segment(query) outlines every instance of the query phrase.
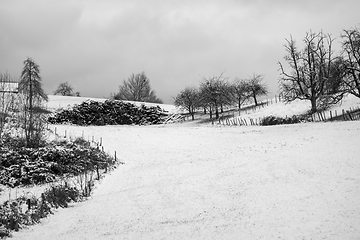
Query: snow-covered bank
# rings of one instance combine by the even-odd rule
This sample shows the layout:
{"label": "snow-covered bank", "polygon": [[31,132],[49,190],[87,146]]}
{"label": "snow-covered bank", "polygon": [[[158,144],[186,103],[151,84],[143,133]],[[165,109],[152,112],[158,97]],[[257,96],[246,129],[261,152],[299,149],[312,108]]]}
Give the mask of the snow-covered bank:
{"label": "snow-covered bank", "polygon": [[117,151],[119,159],[126,163],[106,177],[97,187],[92,198],[69,209],[63,209],[40,224],[14,234],[14,239],[277,239],[360,239],[360,168],[359,149],[360,122],[340,122],[338,123],[315,123],[266,127],[226,127],[194,126],[187,124],[152,126],[115,126],[93,127],[57,126],[59,134],[65,130],[74,136],[93,136],[97,139],[102,137],[105,150],[111,152]]}
{"label": "snow-covered bank", "polygon": [[[275,101],[275,99],[272,99],[271,103],[260,106],[255,109],[243,110],[240,115],[238,112],[234,113],[234,118],[240,118],[245,119],[250,123],[249,119],[261,119],[268,116],[273,116],[285,118],[286,117],[291,117],[294,115],[299,115],[306,114],[311,108],[310,101],[302,100],[297,99],[290,103]],[[349,95],[345,97],[344,96],[343,100],[336,104],[331,106],[328,110],[323,111],[324,116],[328,119],[332,116],[341,115],[343,110],[347,111],[351,109],[355,109],[360,108],[360,99],[352,95]],[[330,115],[330,111],[332,112]]]}

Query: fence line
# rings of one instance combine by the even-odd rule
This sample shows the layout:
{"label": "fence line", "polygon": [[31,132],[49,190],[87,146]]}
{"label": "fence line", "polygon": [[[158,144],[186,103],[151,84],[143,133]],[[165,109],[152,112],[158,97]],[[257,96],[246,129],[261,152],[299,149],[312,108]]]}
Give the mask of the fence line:
{"label": "fence line", "polygon": [[[348,110],[342,109],[341,114],[340,112],[339,114],[337,110],[332,110],[319,112],[312,114],[308,120],[312,122],[316,122],[337,121],[353,121],[360,120],[360,107],[354,107],[356,108],[351,108]],[[255,125],[259,126],[264,118],[268,116],[266,116],[257,118],[243,117],[237,116],[239,117],[228,118],[220,117],[218,121],[219,124],[226,126],[255,126]]]}
{"label": "fence line", "polygon": [[[104,138],[102,137],[99,138],[98,141],[96,140],[94,136],[91,136],[91,142],[90,140],[90,136],[88,136],[88,139],[85,139],[84,135],[84,131],[82,131],[82,133],[80,137],[76,136],[74,136],[65,129],[63,135],[58,133],[57,127],[55,126],[53,132],[50,128],[49,131],[49,133],[53,133],[54,135],[55,140],[64,139],[70,140],[70,141],[75,139],[77,138],[81,138],[88,142],[90,146],[95,147],[97,147],[99,150],[101,146],[102,153],[103,151],[105,154],[105,148],[104,150],[103,142]],[[114,155],[113,155],[108,152],[107,152],[110,156],[114,156],[114,160],[117,161],[117,153],[115,149],[114,154]]]}
{"label": "fence line", "polygon": [[[252,105],[241,108],[243,109],[227,108],[227,111],[224,111],[218,119],[211,118],[210,121],[213,123],[218,122],[218,124],[222,125],[233,126],[231,125],[240,126],[249,126],[260,125],[262,120],[267,116],[257,118],[253,118],[244,116],[259,109],[264,108],[269,105],[278,103],[284,101],[281,95],[275,95],[274,97],[260,101],[260,103],[256,106]],[[349,121],[360,120],[360,107],[359,106],[348,109],[350,110],[341,109],[342,111],[332,110],[319,112],[312,114],[308,119],[308,121],[316,122],[325,121],[338,121],[336,120]],[[187,116],[182,119],[187,120],[191,117]],[[287,116],[284,117],[287,118]]]}
{"label": "fence line", "polygon": [[312,117],[312,121],[316,122],[323,121],[338,121],[336,120],[345,121],[351,121],[360,120],[360,107],[358,106],[356,107],[351,108],[348,110],[342,109],[341,114],[338,114],[337,110],[334,110],[324,111],[312,114],[311,119]]}

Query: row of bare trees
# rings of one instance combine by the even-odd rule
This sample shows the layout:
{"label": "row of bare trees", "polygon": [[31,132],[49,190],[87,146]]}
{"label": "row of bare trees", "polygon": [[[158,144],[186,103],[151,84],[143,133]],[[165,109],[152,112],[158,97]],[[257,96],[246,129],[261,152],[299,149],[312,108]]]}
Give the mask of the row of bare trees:
{"label": "row of bare trees", "polygon": [[293,38],[287,39],[285,44],[286,54],[284,58],[287,64],[287,68],[280,61],[279,63],[281,76],[280,81],[280,91],[285,100],[289,102],[296,99],[307,100],[311,101],[311,112],[313,113],[326,108],[337,103],[347,94],[352,94],[360,98],[360,31],[356,28],[348,30],[344,30],[341,36],[342,42],[342,48],[340,54],[336,55],[333,46],[334,40],[329,34],[308,32],[303,40],[304,48],[300,50]]}
{"label": "row of bare trees", "polygon": [[236,105],[240,111],[242,105],[247,101],[253,100],[255,105],[258,106],[258,98],[268,93],[267,87],[263,82],[263,76],[255,74],[251,77],[247,79],[242,79],[236,78],[232,81],[220,74],[219,76],[205,77],[201,80],[199,88],[193,87],[187,87],[181,91],[175,98],[174,103],[176,106],[184,109],[191,115],[193,120],[195,114],[199,109],[203,109],[205,113],[209,112],[211,119],[215,113],[215,118],[219,119],[219,113],[223,113],[224,107]]}

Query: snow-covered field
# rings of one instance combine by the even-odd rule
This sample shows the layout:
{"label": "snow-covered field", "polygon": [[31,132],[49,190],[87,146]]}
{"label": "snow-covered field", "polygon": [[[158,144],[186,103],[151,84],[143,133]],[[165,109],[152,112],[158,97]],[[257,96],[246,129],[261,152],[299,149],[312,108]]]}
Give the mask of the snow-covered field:
{"label": "snow-covered field", "polygon": [[37,225],[13,234],[13,239],[230,239],[360,239],[360,121],[353,122],[313,123],[264,127],[255,126],[241,127],[226,127],[214,125],[201,125],[189,123],[152,126],[119,126],[81,127],[60,125],[56,126],[59,133],[66,131],[69,135],[102,138],[105,151],[116,152],[121,161],[126,162],[98,183],[91,199],[66,209],[61,209]]}

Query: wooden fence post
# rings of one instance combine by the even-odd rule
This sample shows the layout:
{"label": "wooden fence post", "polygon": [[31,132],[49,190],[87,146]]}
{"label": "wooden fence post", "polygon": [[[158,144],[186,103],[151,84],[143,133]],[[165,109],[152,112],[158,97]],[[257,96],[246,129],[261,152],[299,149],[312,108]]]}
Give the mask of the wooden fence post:
{"label": "wooden fence post", "polygon": [[320,121],[321,121],[320,113],[318,112],[317,114]]}

